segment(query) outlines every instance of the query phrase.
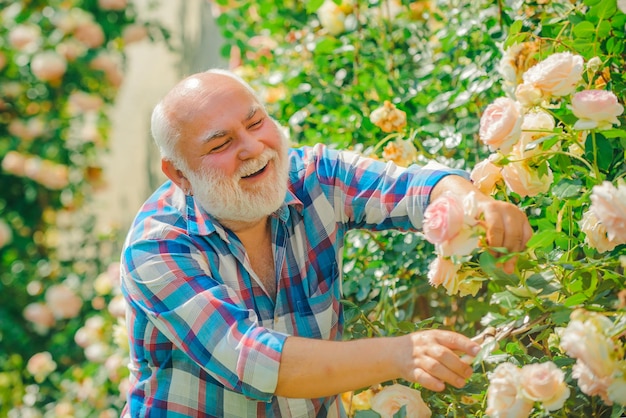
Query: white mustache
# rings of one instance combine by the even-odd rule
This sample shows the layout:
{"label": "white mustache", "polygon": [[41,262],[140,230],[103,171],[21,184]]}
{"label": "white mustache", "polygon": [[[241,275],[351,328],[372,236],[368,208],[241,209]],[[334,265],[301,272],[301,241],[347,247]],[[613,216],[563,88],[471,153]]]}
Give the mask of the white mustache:
{"label": "white mustache", "polygon": [[251,175],[263,169],[269,162],[277,157],[277,153],[273,150],[266,150],[258,159],[254,160],[249,160],[243,163],[239,169],[237,175],[240,179],[247,176]]}

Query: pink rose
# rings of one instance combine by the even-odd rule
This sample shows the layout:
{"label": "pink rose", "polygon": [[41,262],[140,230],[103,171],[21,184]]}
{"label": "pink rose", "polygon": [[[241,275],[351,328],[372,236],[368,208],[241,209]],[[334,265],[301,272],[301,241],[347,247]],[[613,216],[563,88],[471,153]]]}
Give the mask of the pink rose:
{"label": "pink rose", "polygon": [[584,67],[583,57],[567,52],[553,54],[548,57],[527,70],[523,75],[524,82],[530,84],[539,89],[546,95],[551,96],[565,96],[573,92],[582,79]]}
{"label": "pink rose", "polygon": [[100,110],[104,106],[104,102],[101,96],[80,91],[76,91],[70,94],[68,102],[70,110],[73,114],[78,114],[92,111],[96,111]]}
{"label": "pink rose", "polygon": [[589,368],[594,375],[600,378],[604,377],[611,376],[617,368],[615,357],[615,345],[612,339],[606,334],[613,326],[612,321],[603,315],[597,313],[584,311],[583,309],[574,311],[571,315],[571,319],[567,327],[561,331],[560,340],[561,347],[568,355],[581,361]]}
{"label": "pink rose", "polygon": [[45,329],[52,327],[56,322],[52,311],[46,304],[40,303],[31,303],[24,308],[23,314],[24,318],[39,327]]}
{"label": "pink rose", "polygon": [[497,183],[502,180],[501,167],[496,165],[492,162],[497,156],[495,153],[490,158],[486,159],[475,165],[470,174],[470,177],[475,186],[482,192],[486,194],[491,194],[495,191]]}
{"label": "pink rose", "polygon": [[31,71],[37,78],[43,81],[53,82],[61,79],[67,70],[67,62],[65,58],[54,51],[45,51],[35,55],[31,62]]}
{"label": "pink rose", "polygon": [[609,239],[607,235],[607,229],[598,219],[596,215],[593,211],[586,211],[583,215],[580,225],[581,231],[585,233],[585,243],[590,247],[595,249],[600,253],[613,250],[619,243],[616,241]]}
{"label": "pink rose", "polygon": [[79,57],[83,56],[87,51],[87,47],[83,44],[75,39],[72,38],[58,44],[55,49],[57,53],[64,57],[67,61],[72,62],[76,60]]}
{"label": "pink rose", "polygon": [[531,401],[539,401],[547,411],[553,411],[562,408],[565,402],[570,395],[570,391],[564,381],[564,374],[552,361],[538,364],[529,364],[522,367],[520,376],[521,390],[522,395]]}
{"label": "pink rose", "polygon": [[602,130],[611,129],[613,124],[620,126],[620,121],[616,118],[623,113],[624,107],[619,103],[615,94],[609,91],[599,90],[585,90],[575,94],[572,98],[572,113],[580,119],[575,123],[574,128],[580,130],[597,129]]}
{"label": "pink rose", "polygon": [[464,213],[462,204],[454,194],[450,192],[446,192],[429,204],[424,214],[423,231],[428,241],[434,244],[438,244],[453,238],[459,233],[462,227],[464,219]]}
{"label": "pink rose", "polygon": [[101,9],[105,10],[109,10],[120,11],[125,9],[128,5],[128,0],[98,0],[98,4]]}
{"label": "pink rose", "polygon": [[519,396],[518,392],[520,385],[520,378],[521,372],[518,367],[510,363],[505,362],[499,364],[493,372],[489,374],[489,386],[487,392],[487,403],[486,414],[492,418],[527,418],[533,407],[533,402]]}
{"label": "pink rose", "polygon": [[43,382],[46,377],[56,369],[57,365],[53,360],[51,354],[48,352],[41,352],[32,356],[29,360],[27,364],[26,368],[29,373],[34,376],[35,380],[39,383]]}
{"label": "pink rose", "polygon": [[508,98],[501,97],[497,99],[486,108],[480,120],[479,129],[479,137],[482,142],[489,146],[491,151],[501,150],[505,154],[509,152],[515,143],[519,140],[523,119],[522,108],[520,103]]}
{"label": "pink rose", "polygon": [[547,163],[543,161],[544,167],[544,175],[539,169],[531,167],[523,160],[519,161],[514,161],[509,163],[502,168],[502,175],[505,182],[510,191],[514,192],[521,196],[534,196],[548,191],[553,181],[553,174]]}
{"label": "pink rose", "polygon": [[617,187],[605,180],[601,185],[594,186],[592,190],[590,211],[593,211],[606,230],[608,239],[620,243],[626,243],[626,183],[620,182]]}
{"label": "pink rose", "polygon": [[57,319],[64,319],[76,317],[82,307],[83,301],[75,292],[65,285],[60,284],[58,285],[54,285],[47,289],[45,295],[45,299],[48,305]]}
{"label": "pink rose", "polygon": [[406,416],[414,418],[427,418],[431,417],[432,413],[421,397],[421,393],[416,390],[400,384],[395,384],[383,387],[383,389],[372,397],[371,402],[372,410],[380,414],[382,418],[391,418],[404,406],[406,406]]}

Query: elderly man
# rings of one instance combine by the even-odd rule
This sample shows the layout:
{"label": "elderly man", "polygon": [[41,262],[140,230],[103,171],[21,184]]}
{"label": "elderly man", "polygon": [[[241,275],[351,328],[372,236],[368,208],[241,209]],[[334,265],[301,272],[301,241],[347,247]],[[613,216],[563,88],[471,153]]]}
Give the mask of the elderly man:
{"label": "elderly man", "polygon": [[[152,120],[153,135],[162,155],[162,169],[169,179],[144,203],[128,235],[122,255],[122,288],[127,301],[131,356],[131,386],[124,415],[133,416],[278,417],[345,417],[337,394],[396,378],[417,382],[430,390],[442,391],[446,384],[462,388],[473,370],[458,354],[475,355],[480,347],[465,336],[445,330],[428,330],[395,337],[341,341],[343,320],[340,300],[341,256],[345,233],[354,228],[419,230],[427,203],[448,189],[458,194],[476,192],[464,173],[433,164],[403,168],[320,146],[293,149],[250,86],[227,71],[211,70],[184,78],[155,108]],[[524,214],[514,206],[480,194],[489,245],[522,251],[532,231]]]}

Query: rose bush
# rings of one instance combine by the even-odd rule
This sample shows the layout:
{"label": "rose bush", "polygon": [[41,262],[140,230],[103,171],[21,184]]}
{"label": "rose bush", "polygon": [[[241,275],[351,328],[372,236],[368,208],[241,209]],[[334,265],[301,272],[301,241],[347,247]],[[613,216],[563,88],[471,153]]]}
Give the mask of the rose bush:
{"label": "rose bush", "polygon": [[[118,346],[113,338],[118,322],[119,313],[113,288],[104,294],[94,287],[97,278],[117,255],[118,231],[95,231],[93,214],[87,212],[85,204],[102,184],[101,160],[106,152],[110,125],[108,113],[123,80],[128,28],[141,27],[146,38],[164,40],[168,34],[158,23],[140,17],[131,1],[14,1],[0,0],[0,185],[0,339],[0,416],[59,417],[63,416],[100,417],[117,416],[123,402],[119,389],[127,375],[124,346]],[[90,335],[92,344],[79,345],[83,328],[93,323],[94,318],[102,318],[101,327]],[[135,34],[132,41],[143,39]]]}
{"label": "rose bush", "polygon": [[[493,326],[497,331],[474,361],[476,373],[464,389],[432,393],[422,390],[422,397],[435,416],[534,416],[620,416],[624,410],[621,358],[611,365],[614,377],[597,377],[559,344],[560,330],[575,319],[569,317],[580,307],[599,312],[614,325],[608,337],[622,354],[625,304],[624,271],[626,260],[621,232],[626,136],[622,109],[626,86],[623,75],[625,14],[621,2],[589,0],[520,3],[417,1],[396,2],[289,2],[289,13],[258,2],[241,1],[236,8],[223,8],[218,22],[227,41],[226,53],[237,51],[236,70],[260,90],[279,89],[286,95],[271,104],[271,112],[289,129],[295,142],[329,142],[403,165],[433,159],[468,171],[478,188],[496,198],[513,202],[528,215],[535,232],[525,253],[502,255],[467,238],[467,251],[443,251],[442,243],[461,236],[451,219],[461,219],[458,212],[432,201],[435,216],[425,222],[425,237],[419,234],[352,234],[345,249],[344,288],[347,338],[400,334],[432,326],[457,330],[471,336]],[[278,44],[268,56],[254,56],[256,49],[245,42],[262,31]],[[524,389],[506,377],[510,374],[521,375],[521,370],[542,384]],[[513,256],[518,260],[514,273],[505,274],[498,264]],[[404,117],[398,127],[380,122],[397,109]],[[374,411],[357,410],[355,417],[376,416]],[[340,23],[331,32],[328,12]]]}

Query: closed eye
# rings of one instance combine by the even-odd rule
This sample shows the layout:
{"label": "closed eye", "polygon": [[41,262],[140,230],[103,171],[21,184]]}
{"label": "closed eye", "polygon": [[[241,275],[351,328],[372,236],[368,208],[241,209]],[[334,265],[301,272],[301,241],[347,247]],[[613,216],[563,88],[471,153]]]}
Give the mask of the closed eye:
{"label": "closed eye", "polygon": [[248,128],[249,129],[255,128],[261,126],[264,120],[264,118],[262,118],[257,121],[249,125]]}
{"label": "closed eye", "polygon": [[214,153],[223,150],[230,144],[231,140],[230,138],[229,138],[225,140],[225,141],[214,147],[208,152],[210,153]]}

